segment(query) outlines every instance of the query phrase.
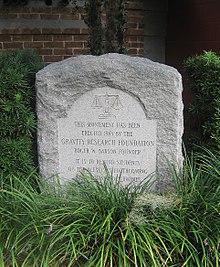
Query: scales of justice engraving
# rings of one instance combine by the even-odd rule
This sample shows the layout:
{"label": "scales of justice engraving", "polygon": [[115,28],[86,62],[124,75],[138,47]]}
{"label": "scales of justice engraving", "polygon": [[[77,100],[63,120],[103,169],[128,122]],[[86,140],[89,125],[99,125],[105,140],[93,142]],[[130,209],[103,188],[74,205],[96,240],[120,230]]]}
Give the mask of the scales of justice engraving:
{"label": "scales of justice engraving", "polygon": [[98,118],[101,119],[116,118],[116,117],[112,112],[115,110],[119,110],[123,108],[123,106],[120,100],[120,96],[119,95],[111,94],[106,94],[108,93],[100,95],[95,95],[91,106],[94,109],[102,109],[102,113],[100,113]]}

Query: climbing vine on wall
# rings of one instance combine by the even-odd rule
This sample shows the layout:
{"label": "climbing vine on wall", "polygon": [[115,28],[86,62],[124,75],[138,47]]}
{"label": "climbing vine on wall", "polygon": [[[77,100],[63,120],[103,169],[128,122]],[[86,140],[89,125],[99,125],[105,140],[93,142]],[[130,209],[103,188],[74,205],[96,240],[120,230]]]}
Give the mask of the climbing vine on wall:
{"label": "climbing vine on wall", "polygon": [[85,9],[86,13],[85,20],[89,28],[89,32],[90,38],[89,42],[90,52],[94,55],[98,55],[106,53],[110,53],[114,52],[121,53],[126,53],[125,42],[125,35],[126,13],[126,5],[127,1],[123,0],[87,0],[85,4]]}
{"label": "climbing vine on wall", "polygon": [[102,42],[103,36],[103,30],[101,18],[102,10],[103,0],[87,0],[85,4],[85,11],[86,13],[84,19],[85,23],[88,25],[90,38],[88,42],[88,46],[90,47],[90,52],[94,55],[98,55],[102,54],[103,50]]}
{"label": "climbing vine on wall", "polygon": [[126,21],[125,18],[126,14],[125,11],[126,1],[120,0],[106,0],[105,2],[106,18],[105,41],[106,39],[105,52],[115,52],[124,53],[125,51],[125,25]]}

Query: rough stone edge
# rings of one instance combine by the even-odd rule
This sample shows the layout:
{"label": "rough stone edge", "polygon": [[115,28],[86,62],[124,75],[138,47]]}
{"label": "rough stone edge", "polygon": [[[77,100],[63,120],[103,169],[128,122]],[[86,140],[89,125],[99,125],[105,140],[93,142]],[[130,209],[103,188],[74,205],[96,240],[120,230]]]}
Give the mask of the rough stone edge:
{"label": "rough stone edge", "polygon": [[[162,71],[167,75],[174,76],[174,84],[177,89],[178,98],[182,100],[182,81],[181,76],[176,69],[162,64],[153,62],[149,59],[137,58],[132,58],[128,56],[120,55],[125,59],[126,57],[135,62],[146,64],[146,63],[151,64],[151,67]],[[182,145],[183,123],[183,104],[180,100],[177,110],[179,120],[177,125],[178,139],[176,143],[176,155],[172,156],[172,155],[165,152],[167,155],[167,160],[178,168],[182,166],[183,159],[182,154]],[[170,176],[170,171],[168,166],[164,162],[164,158],[162,149],[158,149],[157,151],[158,159],[157,169],[158,177],[158,188],[162,188],[172,183]],[[45,162],[44,166],[41,165],[41,172],[44,176],[49,177],[51,176],[47,169],[53,169],[55,174],[58,170],[56,169],[58,160],[58,145],[57,150],[51,151],[51,155],[55,156],[56,160],[52,161],[49,159],[42,159],[42,155],[48,154],[42,150],[44,150],[44,145],[42,144],[39,150],[40,154],[39,162],[42,164],[43,160]],[[37,87],[39,88],[39,81],[41,76],[45,74],[47,76],[51,72],[51,68],[54,70],[59,69],[69,61],[76,60],[84,60],[84,58],[94,59],[94,56],[80,56],[73,59],[73,58],[68,59],[61,62],[54,63],[46,67],[40,71],[37,75]],[[111,54],[100,56],[100,58],[111,57],[114,61],[115,56],[117,59],[119,55]],[[61,113],[55,119],[65,116],[65,108],[61,109]],[[56,128],[56,123],[52,118],[51,123],[50,130]],[[135,96],[140,102],[140,97],[134,94],[136,93],[126,90],[122,90]],[[57,139],[57,131],[52,131],[50,135]],[[43,134],[38,132],[38,140],[42,140]],[[42,131],[46,131],[44,125],[40,125],[38,129],[45,129]],[[44,81],[44,86],[48,87],[52,86],[48,83]],[[38,97],[37,106],[38,112],[39,110],[40,102]],[[75,95],[75,100],[79,97],[79,93]],[[85,88],[81,94],[85,93],[87,91]],[[141,104],[146,105],[141,100]],[[47,113],[47,107],[44,112]],[[55,114],[58,114],[56,110],[55,109]],[[166,176],[164,180],[162,176]],[[42,123],[39,119],[39,124]],[[48,141],[52,144],[51,140]],[[87,90],[94,89],[91,88]]]}

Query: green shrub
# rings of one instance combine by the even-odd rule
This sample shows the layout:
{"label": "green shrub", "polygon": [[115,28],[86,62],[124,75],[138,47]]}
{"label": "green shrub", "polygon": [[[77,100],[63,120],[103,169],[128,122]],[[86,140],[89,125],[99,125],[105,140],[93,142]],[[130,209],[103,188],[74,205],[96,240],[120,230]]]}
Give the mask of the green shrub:
{"label": "green shrub", "polygon": [[3,265],[29,267],[48,266],[59,267],[63,266],[86,267],[98,266],[103,267],[178,267],[182,266],[191,267],[218,267],[220,262],[220,190],[219,186],[220,178],[220,156],[205,150],[193,160],[186,159],[184,173],[180,176],[173,172],[177,190],[171,194],[167,192],[163,195],[150,192],[148,186],[134,189],[130,186],[123,188],[119,186],[119,179],[114,179],[108,171],[102,183],[87,172],[83,172],[81,180],[71,182],[64,192],[58,188],[54,195],[54,188],[48,187],[43,183],[38,185],[41,189],[39,194],[29,181],[31,177],[22,180],[15,177],[10,177],[10,183],[0,185],[0,259],[2,253]]}
{"label": "green shrub", "polygon": [[33,142],[36,126],[36,120],[34,111],[35,107],[34,90],[34,85],[35,73],[43,66],[39,58],[33,50],[22,50],[21,51],[5,52],[0,52],[0,92],[1,96],[0,103],[0,149],[1,153],[0,166],[0,171],[1,175],[7,176],[11,174],[18,175],[27,174],[35,167],[34,162]]}
{"label": "green shrub", "polygon": [[189,88],[193,94],[193,99],[192,104],[190,108],[186,113],[186,131],[188,131],[185,136],[185,141],[187,146],[191,149],[196,149],[196,145],[202,146],[206,146],[208,148],[216,150],[220,149],[220,57],[215,53],[210,51],[208,52],[204,52],[200,55],[194,56],[189,58],[184,62],[184,66],[186,70],[188,81]]}

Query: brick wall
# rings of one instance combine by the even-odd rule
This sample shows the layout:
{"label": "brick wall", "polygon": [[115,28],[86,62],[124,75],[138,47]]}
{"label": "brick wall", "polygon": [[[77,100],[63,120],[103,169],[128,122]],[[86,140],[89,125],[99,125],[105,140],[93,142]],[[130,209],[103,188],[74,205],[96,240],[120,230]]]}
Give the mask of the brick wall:
{"label": "brick wall", "polygon": [[[29,0],[28,4],[24,6],[13,5],[7,6],[0,2],[0,49],[7,50],[15,49],[32,48],[36,49],[38,53],[42,58],[45,63],[49,63],[62,60],[68,57],[83,54],[89,54],[89,49],[87,46],[87,42],[89,38],[88,33],[88,28],[83,19],[84,12],[82,3],[81,7],[77,10],[70,5],[64,7],[58,0],[54,0],[52,6],[46,6],[44,1]],[[128,1],[127,12],[128,16],[127,17],[126,44],[129,55],[139,56],[143,56],[144,52],[144,12],[143,1]]]}
{"label": "brick wall", "polygon": [[143,56],[144,54],[144,26],[145,28],[144,21],[145,14],[144,5],[144,1],[128,1],[127,21],[126,42],[127,42],[128,54],[132,55]]}

